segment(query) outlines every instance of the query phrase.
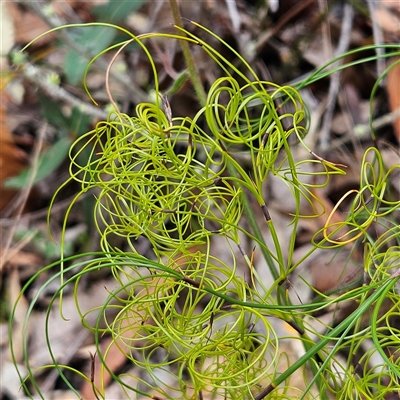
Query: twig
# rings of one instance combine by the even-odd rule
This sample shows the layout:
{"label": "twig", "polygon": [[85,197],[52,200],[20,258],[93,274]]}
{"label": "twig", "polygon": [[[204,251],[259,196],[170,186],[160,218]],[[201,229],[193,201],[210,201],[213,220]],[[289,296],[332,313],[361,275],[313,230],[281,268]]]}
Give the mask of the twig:
{"label": "twig", "polygon": [[[181,40],[181,45],[186,64],[188,69],[191,80],[197,96],[201,105],[205,106],[207,97],[203,87],[198,73],[195,67],[193,59],[190,50],[188,42],[185,40]],[[183,23],[178,4],[176,0],[169,0],[171,7],[175,23],[179,27],[183,27]]]}
{"label": "twig", "polygon": [[89,115],[102,119],[107,119],[108,114],[103,110],[88,103],[86,103],[71,94],[61,87],[52,82],[47,78],[42,69],[39,68],[28,62],[24,63],[25,68],[23,72],[24,77],[32,83],[37,85],[52,98],[55,99],[64,101],[83,112]]}
{"label": "twig", "polygon": [[[379,129],[388,125],[392,124],[396,119],[400,117],[400,108],[398,108],[389,113],[378,118],[373,121],[371,125],[373,130]],[[359,125],[355,127],[355,132],[357,136],[363,136],[371,132],[371,127],[368,123],[364,125]]]}
{"label": "twig", "polygon": [[[379,6],[375,0],[367,0],[370,16],[372,22],[372,26],[374,42],[377,46],[375,50],[377,55],[376,66],[377,72],[377,76],[381,76],[385,69],[385,61],[382,57],[384,54],[384,50],[381,46],[384,42],[383,34],[382,29],[380,25],[377,21],[376,15],[376,11]],[[380,86],[384,86],[384,78],[380,82]]]}
{"label": "twig", "polygon": [[[326,150],[329,144],[329,139],[332,120],[337,97],[339,92],[340,77],[341,75],[340,71],[336,71],[331,76],[330,86],[327,98],[327,107],[323,119],[320,135],[320,147],[322,150]],[[352,5],[347,2],[344,6],[344,13],[343,20],[339,42],[335,52],[335,56],[345,53],[349,48],[352,25],[354,14],[354,10]],[[343,63],[343,58],[333,63],[332,67],[335,68]]]}
{"label": "twig", "polygon": [[160,13],[164,5],[164,2],[162,1],[157,1],[153,3],[152,12],[148,15],[149,21],[149,25],[148,23],[149,29],[149,30],[153,30],[156,25],[157,21],[159,18]]}
{"label": "twig", "polygon": [[[45,12],[43,6],[39,0],[32,0],[24,3],[27,7],[28,6],[52,28],[56,28],[66,24],[67,23],[60,18],[55,13]],[[138,87],[135,84],[127,75],[120,72],[116,73],[112,72],[112,76],[125,87],[130,87],[130,94],[137,103],[149,101],[149,97],[148,94]],[[94,55],[89,52],[72,38],[67,32],[66,30],[60,30],[59,32],[64,42],[72,49],[77,52],[80,56],[89,61],[91,60]],[[93,63],[104,71],[107,70],[108,63],[99,58]],[[82,24],[82,21],[78,22]]]}
{"label": "twig", "polygon": [[272,28],[268,30],[264,33],[260,35],[259,39],[257,41],[256,46],[257,52],[260,52],[262,49],[271,38],[273,36],[278,32],[292,19],[299,13],[305,9],[312,4],[315,0],[303,0],[296,3],[296,5],[289,9],[277,22]]}
{"label": "twig", "polygon": [[36,228],[32,231],[27,233],[16,245],[11,248],[8,248],[6,253],[2,258],[2,263],[4,264],[8,262],[22,250],[27,244],[31,242],[31,241],[38,232],[39,230],[40,229]]}
{"label": "twig", "polygon": [[234,33],[239,34],[241,21],[236,2],[236,0],[232,1],[233,0],[225,0],[230,18],[231,20]]}
{"label": "twig", "polygon": [[324,56],[324,60],[329,60],[333,58],[332,47],[332,40],[331,36],[330,25],[327,19],[322,17],[326,17],[328,8],[328,0],[318,0],[318,6],[319,10],[322,20],[321,28],[322,34],[322,41]]}
{"label": "twig", "polygon": [[17,211],[17,215],[11,228],[9,233],[4,247],[0,256],[0,285],[1,283],[2,271],[8,259],[8,254],[11,247],[12,240],[22,213],[25,206],[30,193],[33,186],[34,181],[38,168],[39,162],[39,158],[43,145],[47,126],[45,123],[40,130],[33,154],[29,178],[26,188],[23,190],[21,198],[21,203]]}
{"label": "twig", "polygon": [[357,139],[361,139],[368,135],[373,130],[380,129],[391,124],[395,121],[400,117],[400,108],[399,108],[391,112],[373,120],[371,124],[364,124],[356,125],[353,131],[340,138],[333,141],[330,146],[330,150],[337,148],[350,141],[355,135]]}
{"label": "twig", "polygon": [[[49,211],[47,207],[36,211],[24,214],[18,217],[19,222],[32,221],[46,217]],[[75,194],[57,203],[52,206],[52,212],[60,211],[66,209],[76,197]],[[0,228],[10,226],[14,224],[17,217],[10,217],[6,218],[0,218]],[[80,195],[78,199],[76,199],[77,203],[81,201],[85,198],[92,194],[91,192],[87,192]]]}
{"label": "twig", "polygon": [[[78,332],[70,342],[62,357],[57,361],[58,364],[67,365],[76,354],[76,353],[89,336],[90,330],[83,329]],[[48,375],[44,381],[41,385],[41,390],[45,393],[49,393],[54,386],[54,384],[59,375],[59,371],[57,369],[53,369]],[[89,315],[88,320],[89,323],[92,323],[96,321],[97,315],[93,316]]]}

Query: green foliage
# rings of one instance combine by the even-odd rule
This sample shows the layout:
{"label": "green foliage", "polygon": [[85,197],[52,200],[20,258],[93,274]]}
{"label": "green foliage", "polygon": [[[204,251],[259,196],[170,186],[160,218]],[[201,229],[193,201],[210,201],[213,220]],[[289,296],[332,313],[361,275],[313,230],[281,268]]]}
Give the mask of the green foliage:
{"label": "green foliage", "polygon": [[[52,147],[45,151],[40,156],[38,162],[38,166],[33,183],[34,184],[47,177],[65,160],[68,154],[71,143],[71,139],[67,137],[63,137],[56,142]],[[30,168],[26,169],[18,176],[10,178],[5,182],[4,187],[19,189],[26,187],[30,179],[31,172]]]}
{"label": "green foliage", "polygon": [[117,2],[110,0],[104,4],[100,4],[94,7],[92,11],[95,16],[97,16],[98,20],[106,22],[113,23],[124,21],[131,13],[139,9],[143,4],[145,0],[122,0]]}
{"label": "green foliage", "polygon": [[[260,80],[242,57],[226,44],[242,63],[240,67],[232,64],[205,41],[180,28],[182,35],[160,35],[197,44],[221,67],[224,76],[216,80],[208,92],[206,103],[192,119],[170,116],[167,102],[160,92],[153,60],[145,42],[147,38],[161,36],[152,34],[135,37],[120,44],[123,48],[134,41],[141,46],[153,68],[156,94],[155,104],[143,103],[137,106],[135,116],[123,115],[117,108],[91,131],[77,139],[71,151],[70,180],[80,183],[82,194],[96,188],[95,222],[101,237],[102,253],[69,257],[44,268],[58,270],[34,297],[28,317],[41,291],[55,279],[61,279],[60,289],[54,294],[48,314],[67,285],[75,285],[76,305],[80,311],[78,289],[83,275],[105,268],[112,272],[116,286],[103,306],[82,315],[82,324],[94,334],[98,358],[131,399],[138,395],[149,397],[150,388],[161,398],[197,398],[206,392],[217,398],[262,399],[276,389],[274,398],[289,398],[290,376],[299,368],[307,366],[314,374],[310,380],[304,372],[306,390],[300,398],[311,398],[312,387],[322,399],[331,394],[339,398],[383,397],[393,389],[387,382],[396,382],[399,377],[398,331],[391,328],[391,318],[398,314],[397,261],[400,255],[399,228],[390,218],[400,207],[400,201],[391,198],[387,183],[389,176],[400,169],[400,164],[386,171],[378,148],[367,149],[361,170],[360,189],[356,190],[347,220],[339,224],[328,223],[314,238],[314,247],[305,259],[316,249],[342,247],[352,243],[365,246],[365,274],[370,277],[366,285],[333,295],[322,295],[307,304],[292,304],[282,284],[301,262],[293,264],[292,259],[300,214],[300,201],[315,202],[311,188],[325,186],[332,174],[344,174],[340,167],[319,157],[299,162],[294,159],[289,142],[302,142],[307,132],[306,110],[300,95],[293,87],[284,87]],[[264,185],[272,173],[291,188],[297,209],[292,221],[288,255],[280,242],[263,197]],[[271,318],[280,319],[296,329],[295,337],[304,345],[304,355],[284,371],[276,371],[281,354],[280,345],[271,323]],[[130,362],[147,373],[147,377],[116,375],[107,368],[106,352],[99,347],[103,334],[111,334],[114,344],[122,348]],[[322,334],[313,326],[314,314],[351,300],[359,304],[354,312]],[[257,244],[267,262],[274,279],[267,288],[245,250],[248,239]],[[352,360],[356,351],[368,338],[376,345],[363,355],[362,366],[378,352],[383,360],[382,365],[357,376]],[[322,184],[304,183],[299,171],[307,162],[321,167],[310,174],[325,178]],[[137,253],[136,244],[139,237],[146,237],[151,245],[155,260],[149,260]],[[224,239],[231,252],[230,262],[221,259],[214,245],[215,237]],[[236,273],[237,263],[244,260],[252,278],[250,284]],[[54,366],[68,386],[79,396],[53,355],[48,343]],[[369,227],[381,225],[390,226],[377,240],[370,235]],[[259,206],[266,221],[256,221],[251,215],[251,203]],[[159,370],[173,377],[181,387],[171,387],[159,377]],[[268,246],[259,229],[261,222],[268,226],[273,246]],[[124,238],[130,252],[115,246],[115,238]],[[41,392],[30,368],[27,380]],[[380,309],[385,298],[392,304],[387,312]],[[371,309],[370,325],[361,323]],[[324,76],[322,72],[309,78],[310,83]],[[340,356],[346,349],[349,358],[343,363]],[[117,311],[117,316],[110,321],[110,310]],[[85,151],[89,155],[83,163],[80,154]],[[25,287],[22,294],[38,276],[34,276]],[[246,164],[237,160],[242,155],[246,155]],[[220,40],[215,34],[202,28],[215,39]],[[25,347],[26,362],[29,368],[29,358]],[[67,212],[66,221],[73,206],[73,202]],[[95,391],[102,398],[101,388]],[[236,248],[244,259],[238,258]],[[89,260],[78,260],[87,255]]]}
{"label": "green foliage", "polygon": [[[112,44],[116,36],[116,30],[110,28],[105,25],[98,25],[96,26],[88,26],[84,29],[77,29],[75,41],[88,53],[84,54],[75,50],[71,50],[67,53],[64,67],[64,71],[68,80],[73,85],[81,84],[88,61],[87,54],[90,58],[99,53]],[[97,16],[99,21],[111,23],[116,23],[124,21],[129,14],[139,8],[144,2],[144,0],[125,0],[117,2],[110,0],[106,3],[93,7],[93,13]]]}
{"label": "green foliage", "polygon": [[[90,121],[90,117],[76,108],[73,108],[70,115],[66,116],[61,109],[60,104],[50,100],[43,96],[40,99],[43,106],[44,116],[49,123],[58,130],[59,138],[53,143],[39,156],[37,170],[33,182],[35,184],[50,176],[67,158],[73,139],[87,131]],[[3,186],[7,188],[21,189],[27,186],[32,172],[32,168],[25,168],[18,176],[7,179]]]}
{"label": "green foliage", "polygon": [[[44,259],[49,260],[53,260],[59,258],[61,244],[49,241],[47,234],[36,229],[30,229],[22,228],[17,230],[15,234],[15,239],[23,241],[27,236],[32,237],[30,242],[32,247],[43,256]],[[65,255],[68,256],[74,253],[74,249],[72,243],[66,243],[63,249]]]}

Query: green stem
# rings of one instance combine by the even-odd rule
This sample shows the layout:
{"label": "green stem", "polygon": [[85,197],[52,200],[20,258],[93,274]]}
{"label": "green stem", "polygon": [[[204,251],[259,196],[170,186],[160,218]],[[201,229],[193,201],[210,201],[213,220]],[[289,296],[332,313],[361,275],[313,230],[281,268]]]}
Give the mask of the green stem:
{"label": "green stem", "polygon": [[254,400],[262,400],[274,390],[278,386],[282,383],[312,357],[314,357],[317,353],[340,335],[337,342],[320,368],[319,373],[322,371],[340,344],[345,339],[346,335],[352,327],[360,318],[372,305],[376,301],[386,294],[393,286],[399,277],[394,278],[390,278],[365,302],[338,325],[327,335],[301,357],[289,368],[279,376],[276,380],[272,382],[264,389],[258,395],[254,396]]}
{"label": "green stem", "polygon": [[[202,85],[199,75],[195,67],[193,59],[190,51],[189,44],[186,40],[180,41],[183,53],[188,70],[194,89],[201,105],[205,107],[207,96]],[[176,0],[169,0],[171,8],[175,23],[177,26],[183,28],[183,24],[181,15],[179,9],[179,7]]]}
{"label": "green stem", "polygon": [[[261,251],[267,263],[271,273],[275,281],[279,279],[280,276],[276,268],[274,261],[268,251],[267,246],[264,239],[260,229],[256,220],[250,203],[248,195],[243,186],[241,188],[243,191],[243,208],[254,235],[257,239],[263,246],[261,246]],[[227,167],[230,174],[235,177],[237,172],[233,165],[228,161]]]}

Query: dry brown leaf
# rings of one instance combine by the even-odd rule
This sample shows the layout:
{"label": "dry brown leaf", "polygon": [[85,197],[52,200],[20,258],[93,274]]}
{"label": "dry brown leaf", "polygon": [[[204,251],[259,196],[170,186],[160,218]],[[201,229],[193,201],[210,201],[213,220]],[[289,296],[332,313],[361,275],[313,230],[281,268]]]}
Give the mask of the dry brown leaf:
{"label": "dry brown leaf", "polygon": [[[23,353],[24,334],[27,334],[23,330],[24,325],[24,321],[28,311],[28,304],[27,300],[23,296],[18,300],[18,304],[15,310],[14,319],[13,329],[12,334],[13,344],[13,348],[15,360],[18,363],[22,361],[24,356]],[[8,300],[10,305],[14,305],[19,297],[21,290],[20,279],[18,270],[14,267],[8,275],[8,280],[7,284],[8,290]],[[11,356],[8,356],[7,359],[11,361]]]}
{"label": "dry brown leaf", "polygon": [[[356,262],[356,258],[360,256],[355,250],[351,257],[346,250],[337,254],[335,250],[326,250],[318,249],[295,272],[295,276],[300,275],[316,289],[322,292],[330,291],[347,282],[354,279],[360,273],[360,269]],[[319,188],[312,188],[311,191],[319,201],[313,198],[313,202],[316,212],[322,214],[316,219],[320,227],[325,225],[329,216],[331,215],[329,225],[335,225],[325,230],[327,235],[336,229],[338,225],[346,220],[345,215],[338,209],[334,210],[334,205],[323,190]],[[306,301],[307,295],[309,291],[309,287],[304,287],[304,283],[298,280],[294,276],[293,280],[296,291],[302,294],[302,301]],[[294,262],[306,254],[309,250],[308,246],[303,246],[295,251]],[[352,249],[354,243],[348,243],[344,248]],[[344,235],[347,231],[346,227],[340,230],[340,235]]]}
{"label": "dry brown leaf", "polygon": [[[14,2],[7,2],[7,10],[14,24],[15,38],[15,42],[25,44],[36,38],[36,37],[50,29],[50,26],[45,23],[40,17],[36,15],[27,7],[23,5],[19,5]],[[51,42],[55,38],[51,35],[46,35],[35,43],[38,45],[43,45]]]}
{"label": "dry brown leaf", "polygon": [[[362,274],[362,270],[350,253],[346,250],[339,252],[335,249],[317,249],[298,266],[290,279],[295,291],[291,292],[292,300],[298,302],[297,294],[303,303],[308,301],[311,297],[311,290],[308,285],[310,285],[318,291],[324,293],[336,289],[357,279],[360,274]],[[293,262],[296,263],[306,255],[311,249],[311,245],[305,245],[295,250],[293,257]]]}
{"label": "dry brown leaf", "polygon": [[[131,350],[129,346],[120,338],[105,338],[100,345],[108,369],[114,372],[120,370],[127,360],[127,355]],[[141,324],[144,320],[146,310],[137,310],[138,306],[133,306],[130,312],[126,314],[125,318],[121,323],[120,329],[124,332],[124,337],[136,338],[141,329]],[[112,383],[112,378],[108,370],[103,368],[100,360],[97,356],[92,365],[92,373],[93,383],[96,388],[106,388]],[[91,382],[85,381],[80,391],[82,396],[85,400],[95,400],[97,397],[93,390]],[[185,269],[187,260],[186,256],[176,256],[171,262],[170,267],[176,269]],[[158,279],[152,275],[150,278],[150,284],[146,289],[148,293],[153,293],[157,286],[161,285],[167,280],[163,277]],[[194,247],[189,250],[196,252],[199,247]],[[146,321],[148,324],[152,321]]]}
{"label": "dry brown leaf", "polygon": [[313,285],[318,291],[325,292],[336,289],[338,286],[346,284],[353,280],[362,273],[361,269],[349,256],[346,252],[340,253],[337,256],[333,250],[328,255],[326,251],[320,253],[320,257],[316,257],[310,265],[310,272],[313,279]]}
{"label": "dry brown leaf", "polygon": [[375,16],[376,20],[383,30],[389,33],[396,34],[400,33],[400,20],[394,13],[389,10],[385,8],[380,7],[375,10]]}
{"label": "dry brown leaf", "polygon": [[[387,89],[389,97],[389,102],[391,111],[396,111],[394,110],[400,109],[400,64],[398,64],[390,70],[387,77]],[[395,135],[400,144],[400,117],[393,122]],[[400,61],[400,58],[392,60],[396,62]],[[400,22],[399,25],[400,28]]]}
{"label": "dry brown leaf", "polygon": [[[30,252],[20,250],[18,245],[13,248],[7,251],[3,248],[0,248],[0,258],[4,258],[6,261],[9,269],[19,269],[20,273],[20,279],[27,279],[34,275],[37,271],[43,264],[43,259],[37,254]],[[23,241],[18,244],[23,244]]]}
{"label": "dry brown leaf", "polygon": [[1,38],[0,45],[0,66],[2,73],[7,65],[7,59],[6,55],[10,50],[14,44],[15,40],[14,39],[14,33],[15,35],[13,24],[9,14],[6,7],[6,2],[0,2],[0,34]]}
{"label": "dry brown leaf", "polygon": [[[346,218],[343,215],[338,209],[333,212],[334,206],[323,190],[316,187],[311,189],[311,192],[315,195],[319,202],[313,197],[312,199],[316,212],[320,215],[316,218],[320,221],[320,226],[325,226],[328,217],[332,214],[329,225],[336,225],[331,228],[327,228],[326,233],[329,234],[333,232],[337,227],[339,223],[344,222]],[[341,229],[341,234],[345,234],[345,231]]]}
{"label": "dry brown leaf", "polygon": [[[29,318],[30,333],[25,339],[29,344],[28,350],[30,366],[34,369],[43,365],[47,365],[52,363],[46,340],[44,333],[44,329],[48,321],[48,338],[51,348],[53,356],[57,359],[59,363],[67,365],[81,347],[91,340],[90,332],[82,326],[81,314],[77,309],[74,296],[65,294],[62,303],[63,317],[55,305],[46,320],[46,313],[39,311],[33,311]],[[93,285],[91,289],[78,293],[80,311],[85,314],[102,304],[107,300],[108,294],[104,284],[109,281],[99,281],[97,285]],[[52,377],[51,372],[46,381],[42,384],[41,389],[45,392],[53,387],[58,374]],[[48,287],[44,289],[42,301],[49,300],[45,292],[47,289],[51,293],[58,288],[59,282],[53,281]],[[96,311],[91,311],[85,318],[88,324],[94,324],[97,317]],[[53,289],[50,285],[54,285]]]}
{"label": "dry brown leaf", "polygon": [[[114,372],[120,370],[127,360],[127,355],[131,350],[128,344],[122,339],[118,337],[116,338],[105,338],[100,345],[103,356],[108,369]],[[80,391],[82,396],[85,400],[94,400],[99,397],[94,393],[92,385],[100,390],[108,387],[112,380],[110,373],[102,367],[102,363],[98,357],[95,357],[94,361],[91,367],[91,372],[93,383],[86,381],[83,384]],[[129,337],[136,338],[141,328],[141,322],[144,322],[146,311],[137,309],[137,306],[134,306],[121,323],[120,329],[124,332],[124,337]],[[158,284],[162,284],[165,280],[165,278],[156,279],[150,276],[151,284],[147,289],[149,293],[153,292]]]}
{"label": "dry brown leaf", "polygon": [[400,157],[399,152],[399,148],[397,152],[391,148],[386,149],[381,150],[383,160],[387,170],[392,169],[393,172],[389,175],[389,181],[390,185],[397,193],[397,198],[400,198]]}
{"label": "dry brown leaf", "polygon": [[393,10],[396,11],[400,12],[400,2],[397,0],[379,0],[380,5],[381,5],[385,7]]}
{"label": "dry brown leaf", "polygon": [[3,103],[4,99],[0,96],[0,175],[0,211],[3,210],[16,194],[16,190],[7,190],[2,187],[5,180],[10,177],[17,175],[25,167],[26,156],[24,152],[14,145],[10,131],[6,123],[6,111]]}
{"label": "dry brown leaf", "polygon": [[[125,352],[129,352],[128,346],[124,346],[123,341],[119,340],[117,345],[114,338],[105,338],[100,345],[102,354],[107,354],[105,361],[109,369],[114,372],[118,371],[127,362],[127,357]],[[112,378],[108,371],[103,368],[99,357],[94,356],[95,358],[93,363],[91,366],[91,374],[93,377],[93,383],[96,388],[106,388],[112,380]],[[92,385],[87,381],[85,381],[82,386],[80,392],[83,399],[88,400],[94,400],[99,397],[94,393]]]}

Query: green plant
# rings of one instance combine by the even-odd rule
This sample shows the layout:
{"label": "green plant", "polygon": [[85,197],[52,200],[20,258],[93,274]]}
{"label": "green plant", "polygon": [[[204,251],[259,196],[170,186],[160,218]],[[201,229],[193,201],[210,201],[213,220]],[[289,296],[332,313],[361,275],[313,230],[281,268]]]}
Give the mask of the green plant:
{"label": "green plant", "polygon": [[[121,113],[109,94],[115,109],[91,131],[76,140],[71,151],[70,179],[81,184],[81,191],[67,211],[65,224],[79,195],[96,189],[95,223],[101,236],[101,252],[63,258],[47,267],[26,284],[20,296],[42,272],[62,267],[41,288],[32,301],[26,322],[42,290],[54,280],[61,279],[61,285],[54,295],[47,312],[47,319],[66,286],[73,285],[76,295],[83,276],[99,269],[110,269],[117,285],[102,307],[81,315],[83,325],[93,333],[102,367],[124,388],[128,398],[139,395],[155,398],[201,398],[205,392],[217,398],[262,399],[269,395],[289,399],[290,377],[298,368],[306,367],[314,373],[311,380],[304,374],[306,388],[300,398],[312,398],[314,392],[324,400],[331,394],[339,398],[381,398],[399,388],[398,331],[390,322],[398,313],[399,297],[397,291],[399,244],[399,228],[391,218],[400,206],[400,201],[392,198],[388,184],[389,178],[400,166],[386,170],[378,147],[367,149],[361,168],[360,188],[354,195],[346,222],[330,224],[330,216],[325,227],[315,234],[312,250],[296,263],[292,259],[300,217],[300,201],[306,201],[313,207],[318,200],[311,189],[325,186],[332,174],[344,174],[342,167],[317,156],[304,142],[307,131],[306,110],[297,89],[261,81],[248,63],[227,44],[223,43],[242,63],[237,67],[205,41],[179,26],[177,34],[150,34],[137,37],[122,29],[108,24],[93,24],[119,29],[131,38],[100,53],[119,48],[117,54],[134,41],[147,56],[154,75],[154,103],[139,103],[134,117]],[[208,91],[206,101],[194,118],[172,116],[166,99],[159,90],[157,70],[145,41],[160,36],[200,46],[224,73]],[[289,276],[314,250],[322,248],[339,248],[354,243],[365,246],[364,269],[369,279],[345,292],[321,294],[308,304],[293,304],[288,295]],[[263,188],[270,175],[278,176],[290,189],[296,204],[287,254],[280,242],[263,196]],[[282,372],[275,368],[281,355],[279,340],[270,322],[273,318],[282,320],[296,330],[295,338],[304,345],[304,355]],[[133,365],[147,372],[147,379],[115,374],[107,365],[107,351],[101,351],[100,338],[108,333]],[[313,325],[314,314],[350,300],[357,303],[356,310],[335,326],[328,326],[322,335]],[[382,356],[383,364],[358,376],[352,356],[367,338],[374,342],[375,348],[366,352],[359,365],[366,365],[376,351]],[[262,280],[246,243],[248,238],[264,256],[273,278],[269,286]],[[214,237],[223,237],[232,255],[229,263],[221,259],[213,245]],[[254,203],[262,212],[274,247],[268,246],[253,211]],[[295,161],[290,142],[299,142],[313,157],[309,160]],[[153,256],[150,260],[137,253],[136,244],[140,236],[150,241]],[[29,365],[29,355],[25,346],[25,357],[29,372],[27,379],[21,377],[26,392],[31,393],[27,380],[40,394],[40,388]],[[80,397],[63,372],[71,367],[59,365],[48,344],[54,365],[67,385]],[[333,72],[326,66],[297,86],[302,87]],[[250,278],[246,280],[236,273],[237,263],[246,262]],[[171,387],[159,378],[159,371],[173,377],[179,386]],[[383,224],[387,231],[376,239],[370,229]],[[115,238],[123,238],[129,251],[114,246]],[[79,156],[84,150],[90,154],[88,162],[81,165]],[[304,180],[308,176],[323,178],[322,184]],[[92,386],[98,398],[104,397],[103,388]],[[363,323],[363,317],[372,308],[369,326]],[[390,302],[389,311],[380,312],[383,300]],[[221,40],[210,31],[192,22],[214,39]],[[344,350],[348,356],[343,364],[339,355]],[[320,167],[307,172],[306,164]],[[81,371],[73,370],[84,379],[89,380]],[[81,310],[78,295],[75,304]],[[392,46],[393,52],[398,54],[398,47]],[[111,310],[117,316],[109,319]],[[237,257],[236,247],[243,258]],[[149,394],[151,388],[157,395]]]}

